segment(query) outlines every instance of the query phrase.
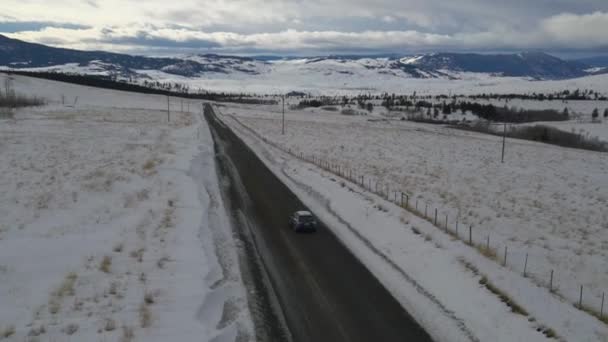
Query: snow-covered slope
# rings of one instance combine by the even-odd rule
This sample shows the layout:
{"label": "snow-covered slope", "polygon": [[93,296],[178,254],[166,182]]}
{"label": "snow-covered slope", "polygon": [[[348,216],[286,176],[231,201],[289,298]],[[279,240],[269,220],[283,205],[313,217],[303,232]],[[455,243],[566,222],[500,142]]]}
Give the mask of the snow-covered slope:
{"label": "snow-covered slope", "polygon": [[[15,76],[12,82],[15,92],[40,96],[50,101],[48,106],[18,110],[12,119],[0,118],[0,281],[0,341],[234,341],[237,335],[244,341],[251,341],[252,331],[244,288],[241,281],[235,246],[217,182],[211,133],[197,112],[178,112],[179,106],[173,101],[171,122],[167,124],[167,97],[120,92]],[[6,77],[0,74],[3,85]]]}

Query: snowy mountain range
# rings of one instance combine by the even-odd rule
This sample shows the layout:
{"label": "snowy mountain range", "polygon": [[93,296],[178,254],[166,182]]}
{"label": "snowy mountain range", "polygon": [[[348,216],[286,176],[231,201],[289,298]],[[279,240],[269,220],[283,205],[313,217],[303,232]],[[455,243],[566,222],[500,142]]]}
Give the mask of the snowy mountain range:
{"label": "snowy mountain range", "polygon": [[8,38],[0,34],[0,68],[102,75],[139,82],[146,80],[166,80],[174,78],[195,79],[236,79],[286,77],[293,75],[308,75],[313,74],[339,82],[349,77],[368,78],[433,79],[457,80],[479,76],[481,80],[496,77],[516,77],[535,80],[571,79],[606,72],[606,68],[588,61],[567,61],[541,52],[529,52],[514,54],[437,53],[400,57],[375,57],[335,56],[300,58],[283,58],[279,59],[214,55],[210,54],[200,55],[195,54],[171,57],[155,57],[137,56],[99,51],[83,51],[51,47]]}

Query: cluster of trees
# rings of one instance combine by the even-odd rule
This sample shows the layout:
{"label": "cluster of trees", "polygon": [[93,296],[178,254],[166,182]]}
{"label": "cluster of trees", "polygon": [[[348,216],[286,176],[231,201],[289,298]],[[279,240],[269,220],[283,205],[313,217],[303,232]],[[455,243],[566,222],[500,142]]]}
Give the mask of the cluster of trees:
{"label": "cluster of trees", "polygon": [[406,106],[406,102],[415,103],[422,100],[433,100],[438,101],[451,99],[455,101],[460,98],[462,99],[466,98],[474,100],[489,100],[493,99],[507,101],[515,99],[545,101],[543,100],[594,100],[607,101],[608,97],[596,91],[587,89],[576,89],[574,90],[567,90],[550,93],[538,93],[534,92],[527,94],[519,94],[515,93],[507,94],[484,93],[471,95],[454,94],[448,95],[443,94],[437,95],[420,95],[415,92],[409,95],[399,95],[386,93],[374,95],[369,94],[365,95],[360,95],[355,98],[356,102],[375,100],[381,100],[383,106],[391,107],[396,106]]}
{"label": "cluster of trees", "polygon": [[508,101],[513,99],[534,100],[540,101],[549,100],[597,100],[606,101],[608,98],[596,91],[585,89],[584,90],[576,89],[572,91],[567,90],[550,93],[538,93],[534,92],[530,94],[486,94],[484,93],[476,95],[469,95],[468,98],[475,99],[495,99]]}
{"label": "cluster of trees", "polygon": [[[598,108],[595,108],[592,113],[592,118],[594,121],[598,119],[599,117],[599,112]],[[604,119],[608,119],[608,108],[604,110],[603,115]]]}
{"label": "cluster of trees", "polygon": [[426,113],[427,118],[416,117],[416,119],[424,119],[425,122],[432,119],[436,120],[443,114],[443,120],[447,120],[448,116],[459,111],[463,114],[469,112],[479,117],[489,121],[519,123],[525,122],[546,121],[567,121],[570,117],[568,110],[560,111],[550,109],[544,110],[534,110],[510,108],[505,106],[501,107],[491,104],[487,104],[467,101],[435,104],[425,101],[418,101],[415,105],[416,111],[420,113]]}
{"label": "cluster of trees", "polygon": [[307,99],[300,100],[297,106],[299,108],[315,107],[316,108],[324,106],[330,106],[342,104],[339,99],[327,97],[319,97],[321,98]]}

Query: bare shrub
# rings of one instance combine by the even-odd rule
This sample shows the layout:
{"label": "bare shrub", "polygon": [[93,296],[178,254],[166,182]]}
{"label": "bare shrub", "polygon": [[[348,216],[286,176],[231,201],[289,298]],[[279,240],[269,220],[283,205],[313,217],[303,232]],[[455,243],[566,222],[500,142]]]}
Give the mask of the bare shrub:
{"label": "bare shrub", "polygon": [[105,320],[104,325],[104,330],[107,331],[114,331],[116,328],[116,323],[113,319],[109,318]]}
{"label": "bare shrub", "polygon": [[131,257],[137,259],[139,263],[143,261],[143,257],[145,250],[144,248],[139,248],[139,249],[131,251],[130,254]]}
{"label": "bare shrub", "polygon": [[35,106],[41,106],[46,104],[45,100],[41,98],[28,96],[19,94],[13,92],[8,94],[4,93],[0,93],[0,107],[13,108]]}
{"label": "bare shrub", "polygon": [[155,302],[154,297],[152,293],[146,293],[144,296],[144,302],[147,304],[153,304]]}
{"label": "bare shrub", "polygon": [[123,245],[124,244],[120,243],[116,245],[115,245],[113,249],[113,251],[117,253],[121,253],[123,249]]}
{"label": "bare shrub", "polygon": [[116,295],[118,292],[118,286],[119,286],[118,282],[115,281],[110,284],[109,294],[114,295]]}
{"label": "bare shrub", "polygon": [[79,328],[78,324],[72,323],[67,325],[61,330],[67,335],[72,335],[77,332]]}
{"label": "bare shrub", "polygon": [[61,306],[60,298],[54,296],[53,295],[49,301],[48,307],[49,313],[53,314],[57,314],[60,310]]}
{"label": "bare shrub", "polygon": [[340,114],[350,116],[359,115],[359,113],[355,110],[351,108],[345,108],[340,111]]}
{"label": "bare shrub", "polygon": [[170,258],[166,256],[164,256],[158,260],[157,263],[158,268],[163,269],[164,269],[166,263],[170,261]]}
{"label": "bare shrub", "polygon": [[42,335],[46,333],[46,329],[44,325],[40,325],[39,327],[35,327],[31,328],[28,334],[28,336],[38,336]]}
{"label": "bare shrub", "polygon": [[111,268],[112,260],[110,256],[104,256],[99,268],[100,270],[101,271],[105,273],[109,273],[111,272]]}

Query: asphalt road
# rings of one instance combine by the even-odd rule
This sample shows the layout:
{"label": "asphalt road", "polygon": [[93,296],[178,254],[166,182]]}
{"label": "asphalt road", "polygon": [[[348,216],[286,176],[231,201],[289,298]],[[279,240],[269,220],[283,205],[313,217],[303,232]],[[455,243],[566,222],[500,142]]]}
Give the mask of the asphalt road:
{"label": "asphalt road", "polygon": [[319,224],[318,232],[313,234],[297,234],[288,228],[288,218],[294,211],[307,209],[302,203],[259,159],[232,131],[217,120],[210,105],[205,105],[205,115],[214,137],[220,176],[228,209],[239,224],[241,235],[250,237],[250,242],[244,244],[249,257],[241,260],[249,264],[248,277],[254,293],[254,320],[258,340],[269,341],[293,340],[297,342],[352,341],[371,341],[378,342],[401,341],[432,341],[430,337],[412,318],[368,270],[340,242],[323,223]]}

